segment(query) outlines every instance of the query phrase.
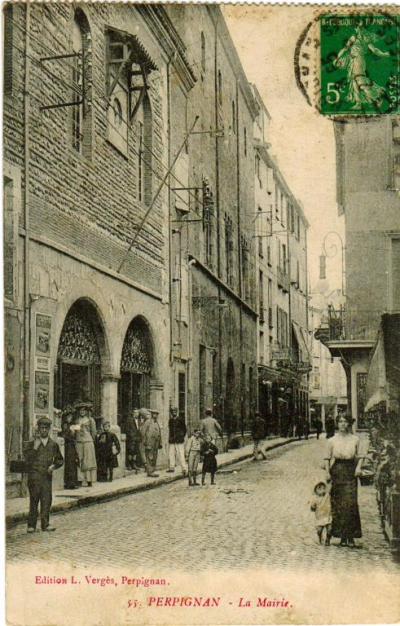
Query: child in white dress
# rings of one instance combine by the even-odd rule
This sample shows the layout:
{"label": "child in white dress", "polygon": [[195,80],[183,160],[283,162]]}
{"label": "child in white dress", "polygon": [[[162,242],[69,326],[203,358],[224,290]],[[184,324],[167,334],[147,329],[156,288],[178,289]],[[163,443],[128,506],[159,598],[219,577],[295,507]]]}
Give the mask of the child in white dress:
{"label": "child in white dress", "polygon": [[317,532],[319,543],[322,543],[322,539],[324,528],[326,529],[325,546],[330,546],[330,542],[332,530],[332,522],[331,507],[330,490],[325,482],[319,481],[314,488],[314,494],[310,504],[311,510],[315,512],[315,516]]}

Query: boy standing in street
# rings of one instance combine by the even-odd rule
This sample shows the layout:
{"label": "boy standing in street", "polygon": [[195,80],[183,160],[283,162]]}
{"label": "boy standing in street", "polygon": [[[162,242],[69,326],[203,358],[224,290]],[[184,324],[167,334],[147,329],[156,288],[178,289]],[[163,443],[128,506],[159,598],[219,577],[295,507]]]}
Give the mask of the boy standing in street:
{"label": "boy standing in street", "polygon": [[28,520],[28,533],[34,533],[36,529],[38,514],[38,507],[40,501],[40,507],[41,527],[42,531],[53,531],[56,529],[50,526],[49,522],[49,518],[52,499],[52,478],[53,470],[60,468],[64,462],[60,449],[57,443],[49,437],[50,428],[52,423],[48,417],[40,417],[37,423],[39,434],[34,440],[29,442],[25,453],[28,469],[28,485],[30,501],[30,506]]}

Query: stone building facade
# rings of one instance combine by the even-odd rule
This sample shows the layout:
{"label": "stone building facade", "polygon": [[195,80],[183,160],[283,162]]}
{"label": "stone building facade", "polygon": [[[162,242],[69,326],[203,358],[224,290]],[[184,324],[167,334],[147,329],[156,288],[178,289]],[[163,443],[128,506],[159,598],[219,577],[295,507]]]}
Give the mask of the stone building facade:
{"label": "stone building facade", "polygon": [[[174,83],[188,89],[194,84],[194,75],[187,63],[183,42],[162,7],[124,5],[37,5],[9,4],[5,10],[4,156],[6,343],[6,424],[7,458],[18,458],[40,415],[49,415],[82,397],[92,400],[95,419],[108,419],[124,443],[124,420],[135,405],[159,409],[162,426],[167,421],[170,393],[169,340],[169,306],[168,187],[159,185],[168,169],[168,110],[167,71],[174,71]],[[18,493],[18,477],[9,475],[9,493]],[[57,411],[53,418],[55,431],[59,430]],[[121,454],[120,473],[125,465]]]}
{"label": "stone building facade", "polygon": [[337,153],[337,200],[340,214],[344,215],[345,233],[346,303],[343,310],[330,310],[330,333],[325,340],[333,356],[340,356],[346,371],[348,387],[349,409],[358,426],[364,426],[364,409],[367,399],[365,394],[369,362],[383,315],[387,313],[397,313],[400,309],[400,200],[399,195],[400,129],[398,116],[374,116],[363,119],[335,121],[335,130]]}
{"label": "stone building facade", "polygon": [[[175,372],[175,404],[186,402],[188,426],[193,430],[208,407],[212,408],[230,438],[240,439],[248,430],[257,399],[256,374],[256,336],[255,243],[252,224],[254,205],[254,157],[252,141],[252,128],[257,107],[219,7],[215,6],[168,5],[167,9],[187,47],[187,57],[196,74],[197,82],[187,95],[172,82],[172,99],[175,107],[171,128],[171,143],[174,151],[182,140],[179,118],[185,118],[188,129],[199,118],[188,143],[187,156],[179,159],[173,172],[179,180],[174,183],[178,188],[185,177],[188,189],[181,201],[176,198],[172,213],[172,295],[171,319],[172,339],[171,361]],[[184,400],[183,385],[187,380],[187,396]]]}
{"label": "stone building facade", "polygon": [[271,152],[268,133],[270,116],[255,86],[251,86],[259,107],[259,114],[254,125],[255,163],[255,207],[254,216],[256,227],[257,251],[256,275],[258,292],[258,378],[260,411],[266,422],[270,434],[291,432],[295,417],[300,416],[305,419],[309,417],[308,387],[308,372],[310,368],[307,285],[307,222],[302,207],[289,188]]}

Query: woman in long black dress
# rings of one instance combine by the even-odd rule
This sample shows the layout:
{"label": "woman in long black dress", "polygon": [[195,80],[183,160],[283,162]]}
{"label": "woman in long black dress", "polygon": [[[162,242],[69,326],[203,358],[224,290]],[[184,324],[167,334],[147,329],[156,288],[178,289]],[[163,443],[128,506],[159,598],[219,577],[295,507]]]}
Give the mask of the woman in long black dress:
{"label": "woman in long black dress", "polygon": [[327,442],[327,453],[325,459],[325,464],[327,475],[327,480],[332,480],[331,498],[332,512],[332,536],[341,538],[340,545],[344,546],[355,547],[354,539],[362,536],[357,494],[357,477],[361,475],[362,457],[360,453],[360,439],[351,433],[351,417],[344,415],[340,415],[338,421],[338,433]]}
{"label": "woman in long black dress", "polygon": [[75,445],[76,434],[71,428],[74,417],[74,408],[68,405],[63,411],[62,418],[62,436],[65,442],[64,451],[64,488],[69,490],[71,489],[75,489],[77,485],[77,472],[78,460]]}

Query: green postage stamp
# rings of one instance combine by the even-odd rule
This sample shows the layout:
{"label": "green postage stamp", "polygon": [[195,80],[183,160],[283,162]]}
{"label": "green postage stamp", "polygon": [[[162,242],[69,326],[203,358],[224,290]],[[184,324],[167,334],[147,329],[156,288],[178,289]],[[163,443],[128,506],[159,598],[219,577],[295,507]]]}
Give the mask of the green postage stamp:
{"label": "green postage stamp", "polygon": [[330,14],[321,16],[320,21],[321,61],[321,112],[326,115],[378,114],[399,113],[399,16],[385,14],[367,15],[336,15]]}

